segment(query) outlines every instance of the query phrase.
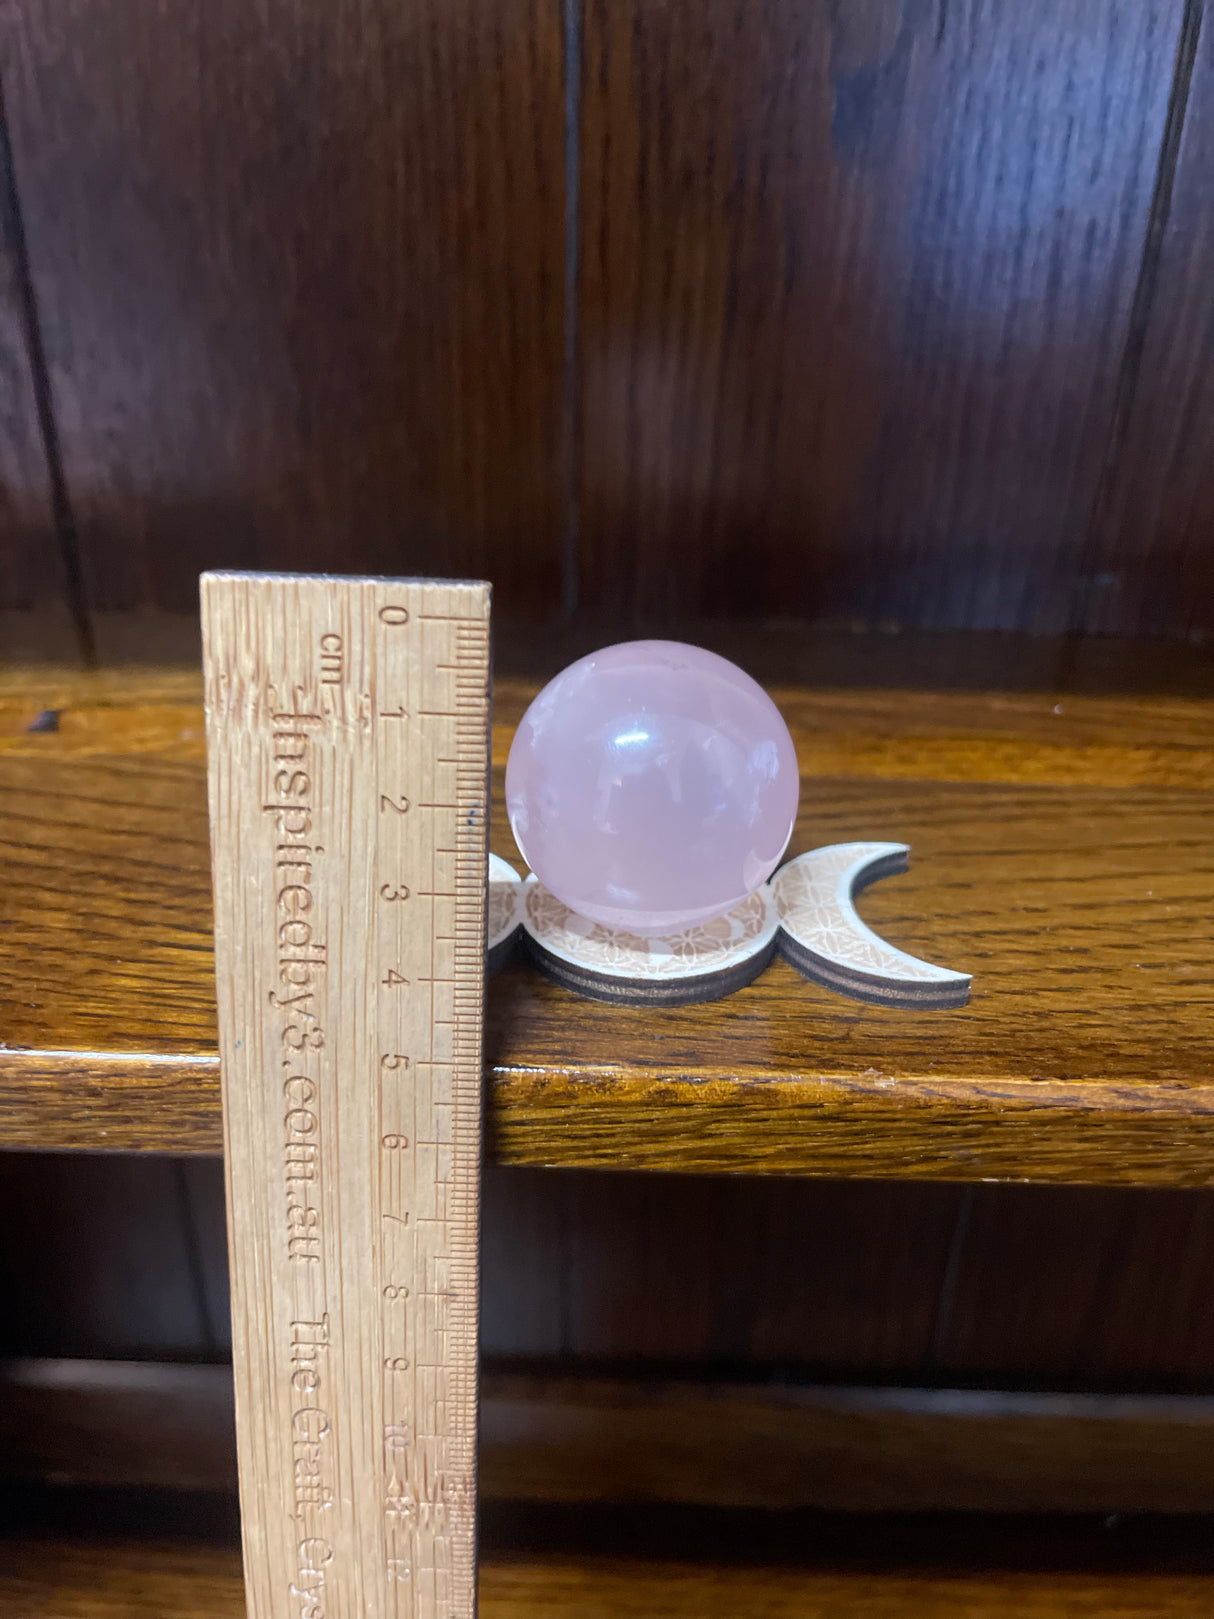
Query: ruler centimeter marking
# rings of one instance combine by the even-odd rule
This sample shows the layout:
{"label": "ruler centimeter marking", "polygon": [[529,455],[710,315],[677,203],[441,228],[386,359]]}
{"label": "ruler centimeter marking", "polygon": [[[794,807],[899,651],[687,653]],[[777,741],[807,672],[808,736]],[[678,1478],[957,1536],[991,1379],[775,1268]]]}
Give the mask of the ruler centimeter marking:
{"label": "ruler centimeter marking", "polygon": [[479,1200],[489,718],[489,585],[479,583],[214,573],[202,576],[208,765],[238,1441],[247,1604],[250,1619],[471,1619],[474,1614]]}

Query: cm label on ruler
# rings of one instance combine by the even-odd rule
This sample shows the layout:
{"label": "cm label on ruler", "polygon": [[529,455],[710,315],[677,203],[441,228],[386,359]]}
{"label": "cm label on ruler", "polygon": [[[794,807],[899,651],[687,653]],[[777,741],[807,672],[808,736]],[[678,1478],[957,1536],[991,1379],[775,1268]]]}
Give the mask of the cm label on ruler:
{"label": "cm label on ruler", "polygon": [[222,574],[203,578],[209,769],[242,1508],[249,1610],[254,1619],[473,1614],[474,1552],[478,1209],[487,782],[488,586],[474,584]]}

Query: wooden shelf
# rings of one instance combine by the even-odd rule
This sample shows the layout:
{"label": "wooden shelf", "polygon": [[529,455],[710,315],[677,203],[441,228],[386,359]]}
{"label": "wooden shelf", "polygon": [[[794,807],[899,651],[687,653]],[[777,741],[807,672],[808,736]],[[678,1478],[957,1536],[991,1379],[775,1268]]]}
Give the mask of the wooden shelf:
{"label": "wooden shelf", "polygon": [[[669,1504],[712,1509],[854,1513],[964,1512],[990,1514],[1214,1514],[1214,1401],[1210,1398],[717,1382],[659,1376],[613,1377],[518,1368],[481,1370],[477,1488],[482,1502],[576,1505],[589,1511]],[[84,1489],[163,1489],[235,1495],[238,1479],[231,1365],[103,1360],[0,1360],[0,1477],[36,1488],[50,1483]]]}
{"label": "wooden shelf", "polygon": [[[809,985],[778,962],[755,985],[713,1006],[640,1012],[582,1001],[524,968],[511,968],[491,986],[487,1041],[491,1149],[501,1162],[704,1171],[1162,1184],[1214,1183],[1214,947],[1207,922],[1214,902],[1214,705],[1198,700],[777,690],[802,758],[802,808],[793,851],[850,838],[897,839],[912,845],[912,872],[868,890],[863,905],[874,926],[904,948],[976,975],[967,1010],[912,1014],[857,1005]],[[193,671],[76,673],[34,668],[0,677],[0,1144],[11,1147],[214,1152],[221,1150],[200,682]],[[532,688],[506,681],[496,693],[494,848],[516,859],[501,810],[501,776],[512,728]],[[30,730],[42,712],[56,713],[58,730]]]}
{"label": "wooden shelf", "polygon": [[[873,1525],[873,1567],[832,1558],[822,1567],[766,1567],[608,1555],[486,1553],[480,1565],[480,1612],[487,1619],[741,1619],[846,1619],[968,1619],[980,1613],[986,1619],[1064,1619],[1116,1615],[1123,1619],[1205,1619],[1214,1604],[1214,1575],[1159,1568],[1151,1571],[1057,1567],[1058,1546],[1021,1548],[1018,1567],[988,1569],[965,1567],[966,1537],[962,1531],[949,1559],[964,1566],[926,1566],[917,1558],[900,1565],[876,1544],[884,1526]],[[139,1540],[106,1541],[58,1537],[0,1540],[0,1616],[28,1619],[245,1619],[239,1553],[232,1547]]]}

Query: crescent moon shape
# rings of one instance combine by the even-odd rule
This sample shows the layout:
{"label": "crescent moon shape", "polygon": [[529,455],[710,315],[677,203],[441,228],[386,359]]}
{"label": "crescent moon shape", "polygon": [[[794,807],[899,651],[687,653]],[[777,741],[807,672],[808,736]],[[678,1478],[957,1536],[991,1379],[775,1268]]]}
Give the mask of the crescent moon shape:
{"label": "crescent moon shape", "polygon": [[521,920],[522,879],[509,863],[491,852],[488,857],[487,888],[487,934],[486,943],[487,971],[491,974],[505,966],[513,953]]}
{"label": "crescent moon shape", "polygon": [[805,977],[854,999],[894,1007],[932,1009],[962,1006],[969,1000],[971,977],[910,956],[882,939],[861,920],[855,909],[855,896],[870,883],[907,870],[909,849],[904,843],[849,843],[823,847],[799,856],[781,868],[769,882],[781,922],[780,951]]}

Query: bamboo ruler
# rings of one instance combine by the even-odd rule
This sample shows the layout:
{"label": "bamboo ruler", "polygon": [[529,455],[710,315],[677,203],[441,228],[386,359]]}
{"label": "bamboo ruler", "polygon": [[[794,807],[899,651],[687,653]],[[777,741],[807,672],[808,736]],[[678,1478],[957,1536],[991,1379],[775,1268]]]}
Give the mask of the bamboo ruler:
{"label": "bamboo ruler", "polygon": [[475,1611],[475,1479],[482,1002],[485,934],[489,588],[486,584],[210,573],[202,581],[215,934],[244,1555],[249,1619],[470,1619]]}

